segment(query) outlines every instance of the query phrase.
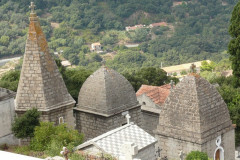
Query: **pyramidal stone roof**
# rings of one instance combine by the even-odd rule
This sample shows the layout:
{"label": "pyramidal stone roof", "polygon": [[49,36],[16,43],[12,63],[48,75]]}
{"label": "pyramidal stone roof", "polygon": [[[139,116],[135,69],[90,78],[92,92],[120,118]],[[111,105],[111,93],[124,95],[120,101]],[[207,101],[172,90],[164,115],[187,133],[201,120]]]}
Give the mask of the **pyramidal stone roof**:
{"label": "pyramidal stone roof", "polygon": [[127,79],[117,72],[104,66],[103,66],[87,78],[80,90],[78,101],[78,109],[83,111],[101,115],[108,116],[122,112],[132,108],[138,107],[140,106],[137,100],[135,92],[131,84]]}
{"label": "pyramidal stone roof", "polygon": [[160,135],[174,138],[191,142],[195,143],[202,144],[217,137],[217,136],[226,132],[233,128],[229,113],[227,106],[221,96],[215,88],[206,80],[197,75],[189,75],[184,78],[170,93],[162,108],[161,115],[159,119],[159,124],[157,128],[156,133]]}
{"label": "pyramidal stone roof", "polygon": [[44,34],[42,30],[37,16],[33,8],[35,4],[31,3],[32,10],[30,14],[30,21],[28,35],[25,48],[25,52],[23,62],[16,98],[16,110],[20,110],[24,111],[30,108],[35,107],[42,111],[47,111],[53,109],[58,108],[75,103],[75,102],[71,96],[68,92],[62,77],[54,60],[49,52],[48,45]]}

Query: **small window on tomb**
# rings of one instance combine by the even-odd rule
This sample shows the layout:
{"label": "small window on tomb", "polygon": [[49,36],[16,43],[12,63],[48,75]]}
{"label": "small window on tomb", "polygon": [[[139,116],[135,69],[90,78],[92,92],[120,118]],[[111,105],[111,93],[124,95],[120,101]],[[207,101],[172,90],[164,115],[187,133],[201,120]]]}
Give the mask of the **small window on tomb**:
{"label": "small window on tomb", "polygon": [[144,102],[141,103],[144,105],[146,105],[146,103]]}
{"label": "small window on tomb", "polygon": [[59,117],[59,124],[63,124],[64,122],[64,118],[63,117]]}

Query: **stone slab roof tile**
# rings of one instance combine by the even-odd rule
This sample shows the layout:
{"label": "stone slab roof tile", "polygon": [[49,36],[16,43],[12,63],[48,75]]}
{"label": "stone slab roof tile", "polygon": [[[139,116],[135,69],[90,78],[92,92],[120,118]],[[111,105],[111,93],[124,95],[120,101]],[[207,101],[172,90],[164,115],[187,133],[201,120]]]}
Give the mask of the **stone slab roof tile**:
{"label": "stone slab roof tile", "polygon": [[211,139],[216,138],[220,134],[233,129],[232,124],[227,106],[221,96],[213,85],[212,85],[206,80],[202,78],[198,75],[193,74],[188,76],[187,76],[179,83],[176,86],[173,90],[171,90],[170,94],[162,107],[161,115],[159,119],[159,124],[157,128],[157,134],[159,134],[177,138],[188,141],[193,141],[197,143],[201,144]]}
{"label": "stone slab roof tile", "polygon": [[30,21],[28,35],[25,48],[25,52],[23,62],[20,79],[17,92],[16,101],[16,110],[24,111],[32,107],[37,107],[41,111],[46,111],[52,109],[58,108],[63,106],[70,105],[76,103],[68,92],[62,77],[54,60],[51,55],[49,51],[48,45],[44,34],[42,30],[36,13],[32,12],[30,14]]}
{"label": "stone slab roof tile", "polygon": [[97,114],[106,115],[112,115],[129,109],[133,107],[138,107],[140,106],[137,100],[134,89],[130,83],[127,79],[117,72],[113,70],[103,66],[87,78],[80,90],[79,94],[78,103],[78,110],[93,112]]}

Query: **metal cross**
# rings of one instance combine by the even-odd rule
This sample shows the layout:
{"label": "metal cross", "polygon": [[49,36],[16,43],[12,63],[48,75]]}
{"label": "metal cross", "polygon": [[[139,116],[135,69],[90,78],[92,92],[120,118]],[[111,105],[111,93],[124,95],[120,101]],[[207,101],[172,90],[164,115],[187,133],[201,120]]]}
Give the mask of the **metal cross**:
{"label": "metal cross", "polygon": [[194,73],[196,66],[194,63],[190,66],[190,69],[191,73]]}
{"label": "metal cross", "polygon": [[161,150],[159,146],[156,152],[158,155],[159,158],[161,155],[162,148]]}
{"label": "metal cross", "polygon": [[34,13],[34,9],[36,6],[35,7],[34,2],[31,2],[31,5],[28,7],[31,9],[31,13]]}

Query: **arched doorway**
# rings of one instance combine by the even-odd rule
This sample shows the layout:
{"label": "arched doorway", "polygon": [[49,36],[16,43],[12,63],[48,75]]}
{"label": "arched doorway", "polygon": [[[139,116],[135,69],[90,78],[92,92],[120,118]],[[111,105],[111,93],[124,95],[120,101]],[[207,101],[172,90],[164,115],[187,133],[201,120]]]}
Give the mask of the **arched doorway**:
{"label": "arched doorway", "polygon": [[220,160],[220,152],[219,148],[216,152],[215,156],[215,160]]}
{"label": "arched doorway", "polygon": [[224,151],[222,147],[218,147],[215,151],[214,156],[214,160],[224,160]]}

